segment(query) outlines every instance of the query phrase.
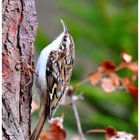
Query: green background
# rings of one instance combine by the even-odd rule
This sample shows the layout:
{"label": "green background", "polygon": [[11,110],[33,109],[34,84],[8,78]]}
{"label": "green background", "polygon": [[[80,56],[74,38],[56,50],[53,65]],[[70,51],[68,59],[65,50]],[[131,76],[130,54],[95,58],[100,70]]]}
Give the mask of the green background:
{"label": "green background", "polygon": [[[132,56],[134,60],[138,60],[138,1],[136,0],[77,0],[58,0],[48,1],[42,0],[40,1],[36,1],[37,13],[39,22],[39,26],[36,40],[35,44],[36,54],[36,59],[37,59],[39,52],[46,46],[62,32],[62,27],[60,19],[63,19],[66,24],[70,34],[73,36],[75,44],[76,54],[76,63],[73,71],[73,75],[71,81],[71,85],[74,85],[78,82],[86,78],[89,73],[95,70],[100,64],[103,60],[107,60],[112,61],[117,65],[121,64],[121,59],[120,55],[122,52],[126,52]],[[126,131],[135,134],[137,137],[138,129],[138,112],[137,101],[132,98],[130,94],[126,92],[121,90],[110,93],[106,93],[98,87],[94,87],[88,83],[83,85],[77,89],[77,94],[82,92],[85,100],[79,100],[77,104],[83,130],[84,131],[91,129],[104,128],[110,125],[120,131]],[[64,127],[67,132],[67,139],[70,139],[78,134],[77,131],[76,125],[71,106],[61,106],[56,113],[55,116],[59,116],[63,110],[65,115],[64,122]],[[89,134],[85,136],[88,139],[97,139],[104,140],[103,134]],[[38,118],[38,111],[33,113],[33,121],[32,125],[34,127]],[[119,73],[123,76],[131,76],[130,71],[125,70]],[[38,96],[34,95],[35,99]]]}

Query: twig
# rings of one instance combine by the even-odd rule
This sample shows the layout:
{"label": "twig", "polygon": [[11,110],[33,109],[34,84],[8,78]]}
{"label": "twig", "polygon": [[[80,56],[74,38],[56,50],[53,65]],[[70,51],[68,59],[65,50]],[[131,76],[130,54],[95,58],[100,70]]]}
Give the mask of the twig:
{"label": "twig", "polygon": [[69,97],[71,97],[72,109],[73,107],[74,116],[76,120],[78,131],[80,138],[80,140],[86,140],[86,139],[82,131],[82,129],[79,116],[78,111],[76,105],[76,103],[74,99],[74,93]]}
{"label": "twig", "polygon": [[85,79],[75,85],[74,88],[77,88],[82,85],[88,82],[89,81],[90,81],[89,77]]}

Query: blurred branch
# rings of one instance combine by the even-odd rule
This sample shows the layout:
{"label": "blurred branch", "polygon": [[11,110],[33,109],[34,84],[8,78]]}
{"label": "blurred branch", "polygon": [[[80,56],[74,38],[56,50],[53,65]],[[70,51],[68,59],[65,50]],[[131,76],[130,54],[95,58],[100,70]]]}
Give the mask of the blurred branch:
{"label": "blurred branch", "polygon": [[76,120],[78,131],[80,138],[80,140],[86,140],[84,134],[83,134],[80,120],[77,108],[76,103],[74,97],[74,93],[70,96],[71,98],[71,102],[74,114],[74,116]]}
{"label": "blurred branch", "polygon": [[80,138],[80,140],[86,140],[86,139],[83,133],[82,129],[79,115],[78,110],[76,105],[76,101],[79,99],[81,99],[81,96],[79,96],[75,95],[75,89],[73,87],[69,86],[67,89],[66,94],[67,95],[71,98],[70,99],[72,107],[74,114],[74,115],[76,122],[78,131]]}
{"label": "blurred branch", "polygon": [[90,79],[88,78],[85,79],[77,83],[74,87],[74,88],[78,88],[80,86],[90,81]]}

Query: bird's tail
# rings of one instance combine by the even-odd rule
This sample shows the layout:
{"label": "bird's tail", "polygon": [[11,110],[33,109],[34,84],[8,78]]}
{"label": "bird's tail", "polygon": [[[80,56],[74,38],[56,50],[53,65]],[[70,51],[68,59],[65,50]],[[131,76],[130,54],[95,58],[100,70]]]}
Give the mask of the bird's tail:
{"label": "bird's tail", "polygon": [[30,137],[30,140],[38,140],[39,137],[42,129],[44,125],[46,119],[49,113],[49,107],[50,109],[49,105],[50,107],[49,102],[50,104],[49,99],[49,97],[45,97],[47,98],[43,97],[41,98],[40,111],[40,118],[38,122],[36,127]]}

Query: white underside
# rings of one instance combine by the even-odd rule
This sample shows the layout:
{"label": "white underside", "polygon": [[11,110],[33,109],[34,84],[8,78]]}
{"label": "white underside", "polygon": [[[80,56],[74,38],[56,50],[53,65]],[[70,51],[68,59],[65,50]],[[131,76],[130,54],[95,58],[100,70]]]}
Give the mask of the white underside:
{"label": "white underside", "polygon": [[38,82],[36,83],[40,83],[41,90],[46,90],[47,86],[46,77],[46,67],[48,59],[49,56],[51,51],[56,50],[60,47],[60,44],[62,40],[63,36],[64,33],[62,33],[55,39],[57,40],[55,40],[41,51],[41,52],[36,65],[36,69],[38,76],[38,80],[37,78]]}

